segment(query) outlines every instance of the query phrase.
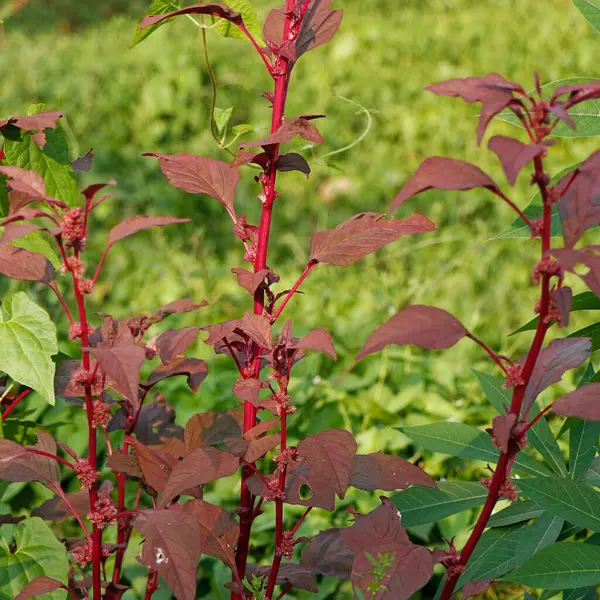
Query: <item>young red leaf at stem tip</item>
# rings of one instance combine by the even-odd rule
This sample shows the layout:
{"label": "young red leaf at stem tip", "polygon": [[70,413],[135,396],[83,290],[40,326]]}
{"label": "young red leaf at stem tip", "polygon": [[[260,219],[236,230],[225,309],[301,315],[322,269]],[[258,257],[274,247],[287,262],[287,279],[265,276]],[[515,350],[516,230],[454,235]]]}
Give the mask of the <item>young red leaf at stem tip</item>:
{"label": "young red leaf at stem tip", "polygon": [[511,186],[515,184],[521,170],[537,156],[544,156],[547,152],[547,147],[543,144],[525,144],[515,139],[503,136],[495,136],[488,142],[488,148],[494,152],[499,158],[508,181]]}
{"label": "young red leaf at stem tip", "polygon": [[68,590],[69,588],[58,580],[45,576],[38,576],[24,586],[20,593],[15,598],[15,600],[28,600],[32,598],[47,594],[59,589]]}

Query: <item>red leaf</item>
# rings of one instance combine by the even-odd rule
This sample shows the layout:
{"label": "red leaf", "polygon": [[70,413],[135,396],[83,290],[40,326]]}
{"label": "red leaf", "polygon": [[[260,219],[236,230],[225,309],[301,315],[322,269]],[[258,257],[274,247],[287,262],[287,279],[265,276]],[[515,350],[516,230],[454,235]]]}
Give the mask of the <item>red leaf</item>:
{"label": "red leaf", "polygon": [[462,596],[462,600],[466,600],[472,597],[486,592],[489,588],[494,579],[489,579],[487,580],[475,580],[469,581],[465,584]]}
{"label": "red leaf", "polygon": [[517,422],[517,414],[509,414],[505,415],[496,416],[493,420],[492,432],[495,445],[505,453],[508,452],[509,443],[512,437],[512,432],[514,427]]}
{"label": "red leaf", "polygon": [[554,299],[560,312],[559,327],[568,327],[573,299],[572,288],[565,286],[554,291]]}
{"label": "red leaf", "polygon": [[310,261],[317,261],[337,266],[344,266],[349,265],[366,256],[397,240],[401,236],[431,231],[435,230],[435,225],[425,217],[415,214],[405,220],[399,220],[392,218],[388,221],[381,213],[359,213],[332,230],[318,232],[312,235]]}
{"label": "red leaf", "polygon": [[130,454],[126,454],[121,451],[116,451],[107,459],[106,466],[115,472],[124,474],[132,477],[142,479],[142,472],[137,457]]}
{"label": "red leaf", "polygon": [[43,177],[33,170],[28,170],[14,166],[0,166],[0,173],[10,178],[9,182],[12,189],[27,195],[33,198],[37,198],[46,199],[46,187]]}
{"label": "red leaf", "polygon": [[200,385],[208,375],[207,367],[205,361],[199,359],[193,358],[180,357],[169,360],[155,369],[150,375],[144,386],[149,388],[168,378],[181,375],[187,376],[187,381],[188,385],[192,391],[197,392]]}
{"label": "red leaf", "polygon": [[[600,297],[600,256],[593,255],[585,251],[586,249],[579,251],[567,249],[553,249],[551,252],[558,260],[562,268],[578,275],[595,294]],[[589,268],[587,273],[581,274],[576,271],[576,265],[582,264]]]}
{"label": "red leaf", "polygon": [[445,81],[424,88],[438,95],[458,97],[469,103],[482,102],[482,109],[477,130],[478,144],[480,142],[491,119],[508,107],[514,99],[513,92],[518,91],[524,93],[520,86],[507,80],[497,73],[492,73],[482,77],[458,78]]}
{"label": "red leaf", "polygon": [[571,249],[581,237],[585,231],[594,226],[600,224],[600,206],[598,202],[598,197],[600,193],[600,150],[594,153],[575,170],[563,176],[556,186],[558,190],[564,190],[568,186],[563,196],[556,204],[561,221],[566,246]]}
{"label": "red leaf", "polygon": [[204,157],[183,153],[174,155],[152,154],[144,155],[158,158],[161,169],[172,185],[192,194],[205,194],[218,200],[226,209],[235,223],[234,194],[240,179],[239,171],[224,162]]}
{"label": "red leaf", "polygon": [[289,143],[296,135],[300,135],[303,139],[318,144],[322,143],[323,139],[317,128],[306,118],[301,117],[284,122],[277,131],[264,138],[259,140],[251,141],[240,144],[240,149],[259,146],[263,147],[278,144]]}
{"label": "red leaf", "polygon": [[140,468],[144,479],[151,488],[160,493],[164,491],[166,484],[173,469],[179,462],[177,457],[167,453],[149,448],[137,440],[133,440],[133,446],[135,450],[138,462]]}
{"label": "red leaf", "polygon": [[145,349],[134,344],[129,344],[106,349],[102,348],[88,348],[88,351],[94,355],[100,367],[106,374],[112,383],[112,387],[118,392],[137,406],[139,393],[140,373],[141,366],[146,359]]}
{"label": "red leaf", "polygon": [[555,90],[551,99],[551,105],[554,106],[558,103],[556,101],[560,96],[569,95],[565,103],[565,107],[569,108],[583,101],[594,99],[600,97],[600,81],[592,81],[592,82],[570,85],[564,85],[559,87]]}
{"label": "red leaf", "polygon": [[383,490],[387,491],[402,490],[412,485],[417,485],[437,489],[437,485],[430,476],[417,466],[398,456],[385,455],[382,451],[367,455],[356,455],[350,481],[351,486],[367,491]]}
{"label": "red leaf", "polygon": [[68,587],[59,581],[46,576],[39,576],[34,579],[24,586],[19,594],[15,598],[15,600],[27,600],[41,595],[50,593],[56,590],[61,589],[68,590]]}
{"label": "red leaf", "polygon": [[428,349],[445,349],[454,345],[461,339],[469,334],[468,330],[454,317],[450,313],[438,308],[420,305],[414,305],[404,309],[379,328],[370,336],[357,356],[357,361],[391,344],[404,345],[414,345]]}
{"label": "red leaf", "polygon": [[[526,389],[523,404],[523,415],[527,415],[530,407],[540,393],[549,386],[559,381],[567,370],[579,367],[589,359],[592,347],[590,338],[569,338],[553,340],[547,347],[542,349],[535,364],[529,383]],[[526,356],[521,359],[521,365],[526,360]]]}
{"label": "red leaf", "polygon": [[122,239],[145,229],[160,226],[189,222],[191,219],[183,219],[172,217],[150,216],[144,216],[138,215],[126,219],[111,229],[108,238],[108,247],[110,247]]}
{"label": "red leaf", "polygon": [[225,443],[229,451],[236,456],[243,458],[246,462],[253,463],[259,459],[279,445],[281,437],[278,433],[273,435],[265,436],[254,440],[226,439]]}
{"label": "red leaf", "polygon": [[190,312],[206,306],[209,304],[206,300],[202,300],[199,304],[195,304],[194,300],[190,298],[186,298],[173,301],[163,306],[153,313],[144,319],[144,326],[147,330],[151,325],[161,322],[170,315]]}
{"label": "red leaf", "polygon": [[42,282],[48,285],[55,281],[55,269],[48,259],[41,254],[31,252],[25,249],[11,246],[2,246],[0,249],[0,274],[17,280]]}
{"label": "red leaf", "polygon": [[330,333],[326,330],[322,328],[318,328],[309,332],[297,342],[291,346],[291,348],[305,350],[314,350],[322,352],[326,354],[336,361],[337,356]]}
{"label": "red leaf", "polygon": [[159,508],[164,508],[177,496],[188,490],[234,474],[239,469],[239,459],[230,453],[219,450],[211,446],[200,446],[194,450],[175,466],[170,476],[160,502]]}
{"label": "red leaf", "polygon": [[155,510],[146,510],[137,515],[133,522],[133,526],[144,538],[143,548],[140,560],[144,565],[157,571],[166,582],[174,596],[179,600],[194,600],[196,596],[196,570],[201,557],[200,528],[197,520],[192,516],[179,511]]}
{"label": "red leaf", "polygon": [[543,155],[548,148],[542,144],[525,144],[515,139],[503,136],[495,136],[489,140],[488,146],[499,158],[508,181],[511,185],[515,184],[519,174],[524,167],[537,156]]}
{"label": "red leaf", "polygon": [[600,421],[600,383],[591,383],[580,388],[566,395],[561,397],[553,403],[552,410],[557,414],[569,417],[575,417],[586,420],[595,421]]}
{"label": "red leaf", "polygon": [[149,27],[167,19],[182,15],[197,14],[210,15],[225,19],[233,23],[239,27],[243,27],[243,20],[241,15],[222,2],[206,2],[193,5],[183,9],[168,13],[159,15],[148,15],[143,18],[139,27],[140,30]]}
{"label": "red leaf", "polygon": [[272,272],[270,269],[262,269],[255,273],[253,273],[245,269],[239,268],[234,268],[230,270],[237,276],[237,281],[240,286],[247,290],[250,295],[253,296],[261,284],[263,284],[265,277]]}
{"label": "red leaf", "polygon": [[[284,586],[288,584],[300,590],[306,590],[315,593],[319,590],[313,575],[300,565],[293,563],[282,563],[279,569],[276,579],[277,585]],[[270,566],[260,566],[253,564],[248,564],[246,571],[248,576],[264,577],[269,575],[270,570]]]}
{"label": "red leaf", "polygon": [[161,359],[164,363],[183,354],[195,341],[200,329],[199,327],[186,327],[179,330],[168,330],[164,332],[156,339],[155,343],[157,351]]}
{"label": "red leaf", "polygon": [[233,386],[233,394],[243,402],[248,402],[254,406],[258,406],[259,400],[259,392],[267,386],[267,382],[260,381],[255,379],[238,379]]}
{"label": "red leaf", "polygon": [[0,131],[4,131],[7,125],[12,125],[24,131],[37,131],[38,133],[31,138],[41,147],[45,147],[46,139],[43,130],[47,128],[56,128],[58,119],[62,117],[64,113],[46,110],[36,114],[24,117],[14,117],[0,121]]}
{"label": "red leaf", "polygon": [[0,240],[0,245],[5,245],[13,241],[29,234],[35,231],[47,231],[47,229],[39,226],[15,223],[9,223],[4,227],[1,239]]}
{"label": "red leaf", "polygon": [[287,153],[279,156],[275,164],[277,170],[281,172],[298,171],[304,173],[308,179],[311,172],[310,166],[304,157],[297,153]]}
{"label": "red leaf", "polygon": [[[46,520],[55,521],[61,521],[65,519],[72,518],[74,515],[61,496],[57,495],[42,504],[41,506],[33,510],[31,514]],[[65,495],[70,504],[74,507],[78,514],[85,515],[91,513],[89,496],[89,492],[78,492]]]}
{"label": "red leaf", "polygon": [[253,313],[247,312],[241,320],[237,328],[245,334],[261,348],[268,350],[272,347],[272,326],[267,318]]}
{"label": "red leaf", "polygon": [[489,176],[476,166],[461,160],[443,157],[431,157],[423,161],[417,170],[396,196],[390,207],[390,212],[412,197],[430,189],[453,190],[468,190],[480,187],[492,190],[498,189],[496,184],[491,180]]}
{"label": "red leaf", "polygon": [[75,173],[89,172],[91,169],[94,156],[94,151],[92,147],[86,154],[70,162]]}
{"label": "red leaf", "polygon": [[339,579],[349,579],[352,572],[352,566],[355,554],[342,540],[340,536],[341,529],[330,529],[321,532],[311,540],[310,544],[303,549],[302,553],[301,564],[308,570],[316,574]]}
{"label": "red leaf", "polygon": [[239,437],[242,433],[243,421],[243,413],[239,410],[231,409],[227,411],[213,411],[195,414],[188,421],[185,428],[185,437],[186,449],[188,453],[200,447],[220,444],[229,438]]}

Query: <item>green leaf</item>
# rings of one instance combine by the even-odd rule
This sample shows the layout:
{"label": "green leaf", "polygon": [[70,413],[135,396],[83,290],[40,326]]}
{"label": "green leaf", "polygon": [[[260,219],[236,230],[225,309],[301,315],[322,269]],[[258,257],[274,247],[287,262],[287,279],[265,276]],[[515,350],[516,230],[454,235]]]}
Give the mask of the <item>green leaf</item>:
{"label": "green leaf", "polygon": [[77,204],[78,196],[74,171],[70,164],[68,145],[63,130],[57,125],[57,129],[45,129],[46,141],[44,148],[40,148],[31,135],[26,134],[19,140],[5,140],[6,161],[8,165],[15,166],[35,171],[43,177],[45,182],[47,195],[63,201],[71,207]]}
{"label": "green leaf", "polygon": [[539,516],[545,511],[528,499],[517,503],[512,503],[506,508],[496,513],[492,514],[488,522],[489,527],[495,527],[512,525],[519,522],[528,521]]}
{"label": "green leaf", "polygon": [[[574,120],[576,124],[576,130],[572,130],[564,121],[560,121],[554,129],[551,135],[554,137],[588,137],[600,135],[600,108],[594,100],[590,100],[579,104],[568,112]],[[574,85],[596,81],[596,79],[591,77],[578,77],[574,78],[568,78],[555,81],[545,84],[542,88],[543,95],[548,100],[551,96],[555,89],[563,85]],[[511,113],[501,113],[497,118],[522,128],[520,121]]]}
{"label": "green leaf", "polygon": [[600,432],[600,422],[578,420],[570,430],[569,476],[573,479],[581,479],[585,476],[593,461],[596,454]]}
{"label": "green leaf", "polygon": [[579,588],[571,590],[564,590],[562,600],[597,600],[596,587],[588,587],[586,588]]}
{"label": "green leaf", "polygon": [[23,248],[32,252],[41,254],[47,258],[57,269],[61,267],[61,262],[56,253],[48,241],[43,237],[42,233],[38,231],[35,231],[27,235],[12,241],[9,245]]}
{"label": "green leaf", "polygon": [[528,527],[522,541],[517,550],[517,560],[520,565],[538,552],[543,548],[555,542],[560,534],[564,523],[563,519],[555,516],[545,511]]}
{"label": "green leaf", "polygon": [[235,136],[239,136],[238,137],[247,133],[251,133],[254,131],[254,127],[252,125],[248,124],[238,124],[240,125],[233,126],[232,128],[232,132]]}
{"label": "green leaf", "polygon": [[585,473],[584,481],[590,484],[595,486],[600,487],[600,457],[595,457],[592,462],[586,474]]}
{"label": "green leaf", "polygon": [[552,514],[563,519],[569,523],[596,531],[600,531],[600,494],[589,486],[584,483],[565,478],[551,477],[544,478],[524,479],[515,482],[520,491],[527,496],[534,502]]}
{"label": "green leaf", "polygon": [[595,0],[572,0],[574,5],[576,6],[590,25],[600,32],[600,4]]}
{"label": "green leaf", "polygon": [[[420,426],[396,428],[419,445],[428,450],[463,458],[492,462],[498,462],[499,451],[493,444],[491,438],[487,433],[464,423],[448,422],[442,422]],[[533,475],[549,475],[550,471],[530,457],[520,452],[515,459],[514,467],[517,471]]]}
{"label": "green leaf", "polygon": [[459,580],[458,586],[462,587],[467,581],[497,578],[517,566],[517,552],[520,544],[522,544],[524,535],[527,529],[519,525],[503,528],[493,528],[484,533],[470,559],[466,570]]}
{"label": "green leaf", "polygon": [[4,176],[0,176],[0,218],[5,218],[8,214],[9,207],[8,194],[6,179]]}
{"label": "green leaf", "polygon": [[[179,0],[154,0],[146,12],[144,16],[149,16],[160,15],[180,9],[181,7]],[[159,28],[169,22],[173,21],[175,19],[168,19],[141,30],[139,29],[139,25],[133,40],[130,46],[131,49],[136,45],[144,40]]]}
{"label": "green leaf", "polygon": [[558,590],[600,585],[600,547],[576,542],[560,542],[546,547],[513,572],[502,578],[505,581],[517,583],[531,587]]}
{"label": "green leaf", "polygon": [[485,373],[473,369],[473,372],[478,379],[484,393],[487,398],[500,415],[506,414],[506,408],[510,406],[512,398],[510,391],[504,388],[503,385],[505,380],[501,377],[489,375]]}
{"label": "green leaf", "polygon": [[[262,33],[262,26],[259,20],[257,11],[249,0],[220,0],[225,4],[242,15],[245,26],[260,47],[264,48],[266,45]],[[213,17],[209,17],[215,25],[213,29],[219,34],[225,37],[229,37],[242,40],[249,40],[239,28],[229,21]]]}
{"label": "green leaf", "polygon": [[[538,420],[532,428],[528,432],[528,437],[533,447],[538,450],[548,464],[556,474],[563,476],[567,476],[567,470],[564,458],[559,446],[549,426],[545,416]],[[531,418],[536,416],[541,412],[535,401],[531,408]]]}
{"label": "green leaf", "polygon": [[13,379],[34,389],[51,404],[55,404],[54,389],[55,365],[51,357],[58,352],[56,329],[48,314],[40,307],[33,302],[21,291],[5,298],[1,306],[5,314],[0,313],[0,369]]}
{"label": "green leaf", "polygon": [[214,108],[214,119],[217,130],[217,132],[221,135],[226,132],[227,126],[231,118],[234,108],[235,107],[230,107],[226,109]]}
{"label": "green leaf", "polygon": [[[37,577],[45,575],[67,584],[69,565],[65,547],[56,538],[49,527],[39,518],[28,518],[15,526],[14,533],[14,538],[16,546],[14,553],[4,544],[0,544],[0,600],[11,600],[15,598],[25,585]],[[37,597],[42,600],[65,600],[67,591],[57,590]]]}
{"label": "green leaf", "polygon": [[395,494],[391,498],[401,515],[401,520],[403,527],[411,527],[431,523],[452,515],[481,505],[485,502],[488,492],[487,488],[480,483],[472,482],[438,482],[439,490],[418,486],[414,486]]}
{"label": "green leaf", "polygon": [[[573,297],[573,303],[570,312],[582,311],[583,310],[600,310],[600,299],[592,292],[584,292]],[[511,336],[521,332],[535,330],[537,326],[539,319],[540,318],[536,317],[520,328],[510,334]]]}

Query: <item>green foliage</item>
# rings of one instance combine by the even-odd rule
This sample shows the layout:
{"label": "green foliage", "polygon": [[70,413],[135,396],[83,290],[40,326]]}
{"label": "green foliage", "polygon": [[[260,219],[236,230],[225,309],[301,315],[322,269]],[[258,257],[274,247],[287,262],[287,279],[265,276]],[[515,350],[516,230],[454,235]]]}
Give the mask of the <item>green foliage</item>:
{"label": "green foliage", "polygon": [[597,2],[597,0],[572,0],[573,4],[578,8],[589,23],[598,31],[600,31],[600,7]]}
{"label": "green foliage", "polygon": [[51,357],[58,353],[56,327],[46,312],[27,297],[25,293],[19,292],[11,296],[5,297],[2,304],[4,315],[0,314],[0,369],[15,380],[34,389],[51,404],[55,403],[54,390],[54,382],[55,366]]}
{"label": "green foliage", "polygon": [[[56,539],[50,528],[38,517],[24,520],[14,528],[14,549],[8,546],[6,540],[0,540],[0,600],[13,600],[25,585],[35,578],[44,575],[54,578],[66,584],[68,579],[69,563],[64,545]],[[63,600],[67,597],[65,590],[58,590],[38,597],[42,600]]]}
{"label": "green foliage", "polygon": [[[223,0],[223,3],[230,7],[241,14],[246,28],[256,41],[261,48],[266,46],[262,33],[262,27],[256,9],[249,0]],[[227,20],[210,17],[215,26],[213,28],[220,36],[243,40],[248,40],[245,34],[237,27]]]}
{"label": "green foliage", "polygon": [[[154,0],[144,15],[149,16],[160,15],[175,11],[181,8],[181,3],[177,0]],[[155,31],[164,25],[175,20],[173,19],[169,19],[146,28],[142,30],[138,27],[133,40],[130,46],[132,48],[144,40]]]}

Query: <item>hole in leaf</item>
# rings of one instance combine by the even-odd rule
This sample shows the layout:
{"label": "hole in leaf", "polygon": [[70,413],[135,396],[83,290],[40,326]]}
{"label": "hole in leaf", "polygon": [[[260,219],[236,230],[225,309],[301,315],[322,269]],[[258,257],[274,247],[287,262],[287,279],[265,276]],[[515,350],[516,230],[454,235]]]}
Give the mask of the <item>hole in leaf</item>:
{"label": "hole in leaf", "polygon": [[310,499],[313,495],[312,491],[309,485],[307,484],[302,484],[299,490],[299,495],[302,500],[306,500]]}

